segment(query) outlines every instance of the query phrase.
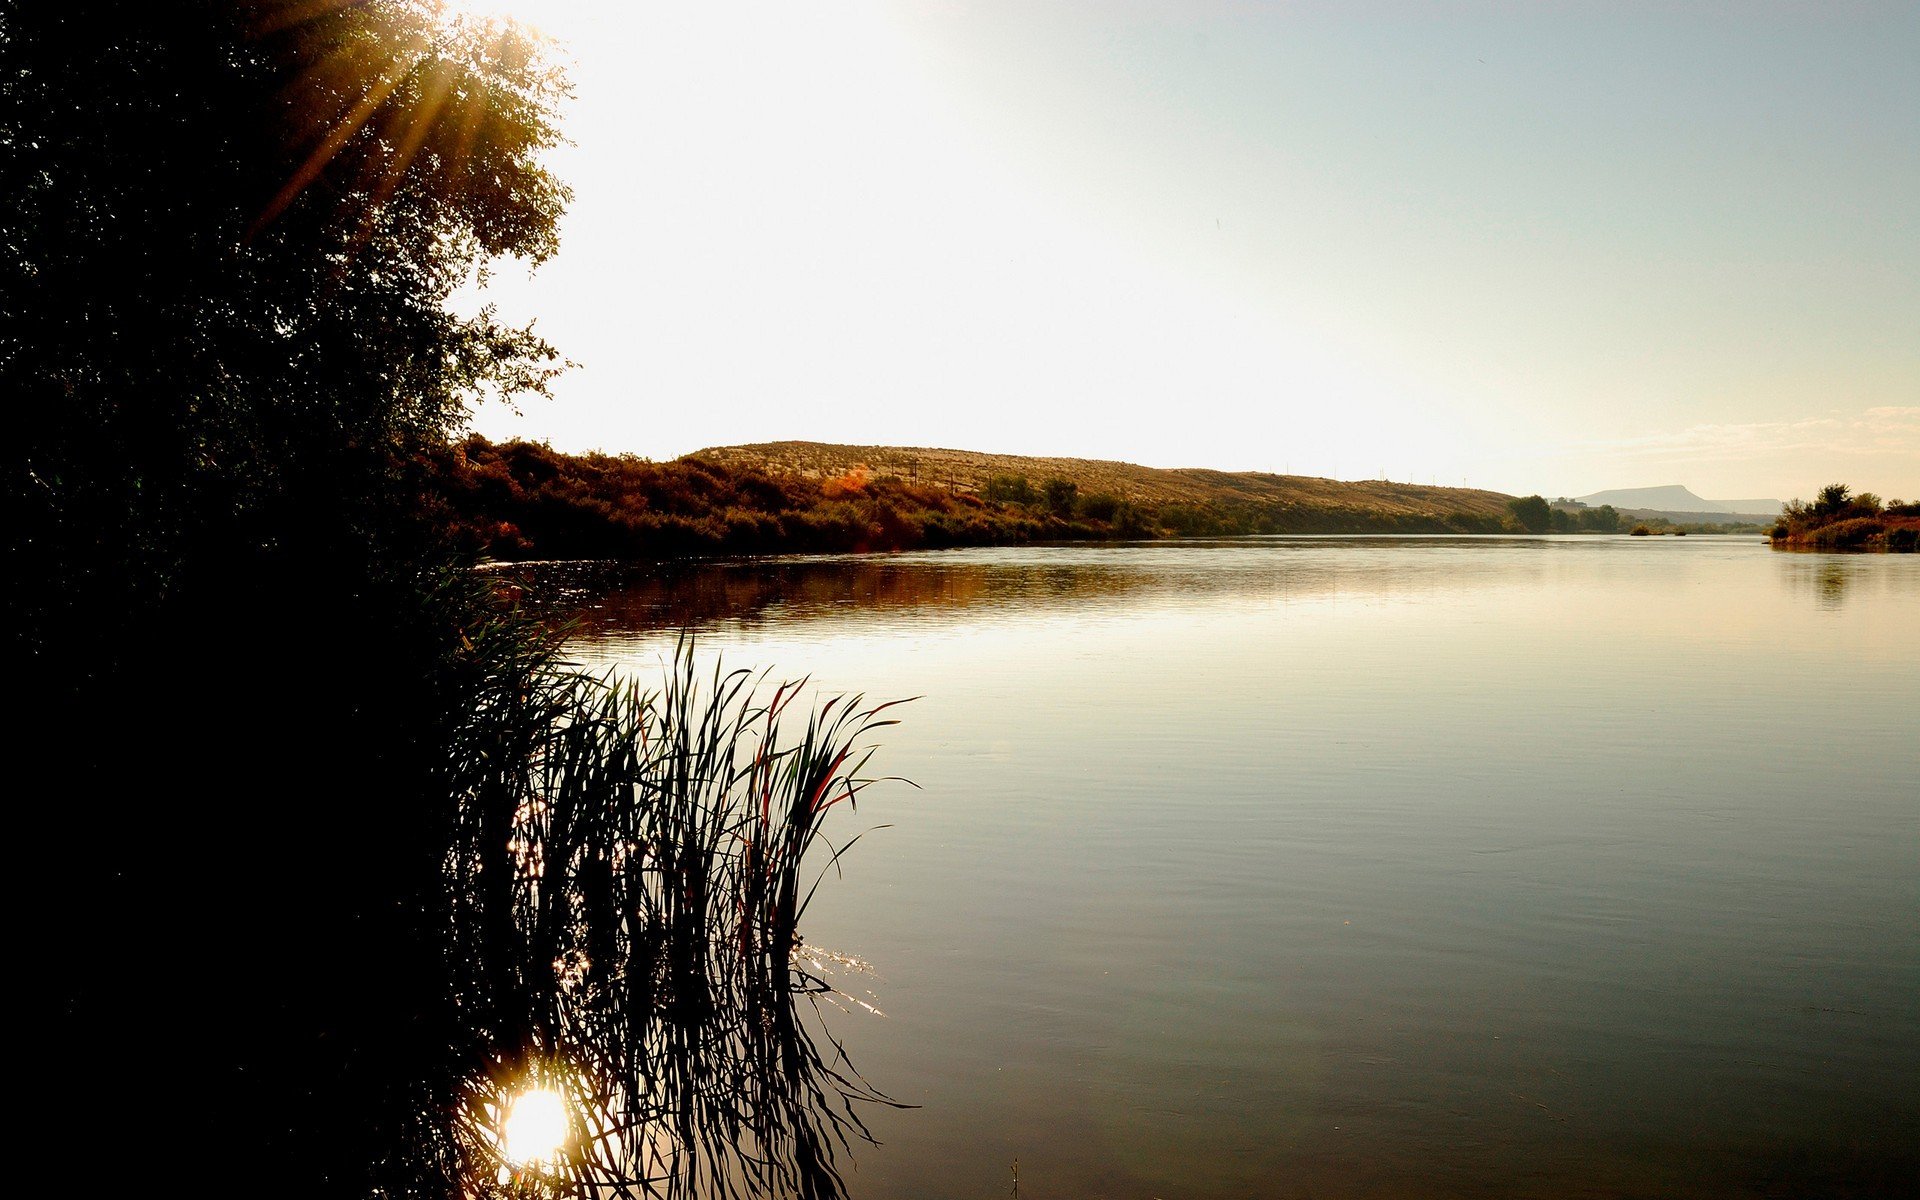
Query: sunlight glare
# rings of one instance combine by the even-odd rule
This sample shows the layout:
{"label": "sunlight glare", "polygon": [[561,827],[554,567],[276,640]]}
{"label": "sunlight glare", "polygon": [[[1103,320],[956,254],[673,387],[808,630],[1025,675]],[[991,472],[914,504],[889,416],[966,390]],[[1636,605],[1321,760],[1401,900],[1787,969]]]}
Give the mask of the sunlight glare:
{"label": "sunlight glare", "polygon": [[502,1128],[502,1141],[506,1159],[515,1166],[523,1166],[556,1158],[567,1143],[569,1131],[568,1108],[564,1098],[551,1089],[539,1088],[522,1092],[511,1101]]}
{"label": "sunlight glare", "polygon": [[564,10],[571,0],[438,0],[443,11],[452,14],[462,14],[485,21],[511,21],[521,26],[551,34],[556,23],[564,23]]}

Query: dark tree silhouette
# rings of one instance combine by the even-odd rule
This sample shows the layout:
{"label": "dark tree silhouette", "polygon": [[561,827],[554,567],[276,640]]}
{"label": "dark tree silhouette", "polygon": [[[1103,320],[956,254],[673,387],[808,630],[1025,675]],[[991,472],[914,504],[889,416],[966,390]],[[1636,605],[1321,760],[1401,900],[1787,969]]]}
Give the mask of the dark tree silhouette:
{"label": "dark tree silhouette", "polygon": [[450,19],[426,2],[6,1],[0,16],[0,380],[15,426],[0,462],[7,676],[31,709],[17,729],[18,844],[33,846],[48,876],[30,922],[33,984],[47,1000],[32,1076],[50,1090],[47,1160],[95,1187],[168,1187],[187,1175],[197,1190],[362,1196],[409,1189],[385,1164],[448,1018],[420,924],[447,832],[443,754],[476,682],[459,654],[475,609],[457,602],[415,498],[412,463],[461,424],[466,404],[484,392],[539,390],[556,358],[531,331],[450,312],[452,291],[493,256],[548,256],[567,189],[541,166],[563,85],[524,34]]}
{"label": "dark tree silhouette", "polygon": [[[664,698],[567,674],[548,636],[498,608],[444,548],[423,486],[475,396],[543,390],[556,357],[531,331],[449,311],[452,292],[493,257],[550,255],[566,189],[541,166],[563,83],[520,31],[455,19],[423,0],[36,4],[0,6],[0,374],[19,426],[1,462],[9,678],[32,707],[17,730],[17,837],[47,868],[27,894],[27,984],[45,1000],[27,1065],[49,1119],[36,1150],[70,1186],[360,1198],[777,1193],[837,1197],[836,1147],[864,1134],[854,1102],[876,1100],[838,1054],[816,1050],[794,1005],[827,985],[792,957],[822,816],[862,787],[853,740],[884,721],[845,705],[812,715],[796,745],[774,733],[790,689],[761,705],[738,674],[697,689],[686,658]],[[570,1093],[574,1139],[555,1162],[515,1167],[500,1128],[516,1090],[535,1082]]]}
{"label": "dark tree silhouette", "polygon": [[201,570],[235,573],[236,562],[391,540],[398,466],[460,425],[466,402],[485,387],[518,392],[544,384],[555,354],[529,331],[449,313],[451,291],[492,256],[546,257],[567,190],[538,164],[539,153],[558,139],[551,115],[561,84],[522,34],[438,21],[431,6],[402,0],[328,4],[197,0],[165,4],[81,2],[8,6],[0,34],[0,197],[6,232],[0,368],[19,428],[4,461],[10,623],[45,643],[50,625],[72,623],[77,605],[114,624],[191,591]]}
{"label": "dark tree silhouette", "polygon": [[1852,502],[1851,488],[1847,484],[1837,483],[1823,486],[1811,510],[1818,516],[1830,516],[1846,510]]}

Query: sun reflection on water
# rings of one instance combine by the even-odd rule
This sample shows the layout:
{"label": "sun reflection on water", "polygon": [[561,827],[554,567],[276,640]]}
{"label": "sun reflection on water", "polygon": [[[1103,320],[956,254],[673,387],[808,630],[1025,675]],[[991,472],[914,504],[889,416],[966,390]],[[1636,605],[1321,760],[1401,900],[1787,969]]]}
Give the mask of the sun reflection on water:
{"label": "sun reflection on water", "polygon": [[517,1167],[533,1166],[557,1159],[567,1145],[570,1130],[569,1109],[566,1101],[558,1092],[545,1088],[534,1088],[520,1093],[509,1102],[501,1128],[501,1144],[507,1162]]}

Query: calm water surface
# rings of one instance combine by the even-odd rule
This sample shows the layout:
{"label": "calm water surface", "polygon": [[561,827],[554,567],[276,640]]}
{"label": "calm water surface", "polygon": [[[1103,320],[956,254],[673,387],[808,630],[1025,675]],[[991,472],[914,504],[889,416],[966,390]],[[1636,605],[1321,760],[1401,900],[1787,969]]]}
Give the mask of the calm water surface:
{"label": "calm water surface", "polygon": [[876,699],[916,696],[873,764],[920,785],[875,788],[840,833],[872,828],[810,911],[808,940],[873,964],[838,981],[885,1013],[829,1014],[867,1080],[918,1110],[867,1114],[882,1147],[856,1147],[849,1185],[865,1200],[1006,1196],[1017,1157],[1023,1197],[1895,1195],[1920,1191],[1920,557],[1776,554],[1754,539],[1249,539],[1127,547],[1011,549],[707,565],[648,580],[554,574],[586,622],[573,647],[582,660],[655,673],[681,623],[698,628],[703,652]]}

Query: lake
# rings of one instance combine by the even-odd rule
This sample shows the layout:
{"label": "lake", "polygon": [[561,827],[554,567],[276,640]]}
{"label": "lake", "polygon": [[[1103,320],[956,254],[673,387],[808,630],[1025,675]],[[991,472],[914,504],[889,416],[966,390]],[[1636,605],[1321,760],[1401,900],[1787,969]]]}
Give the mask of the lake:
{"label": "lake", "polygon": [[530,572],[582,622],[571,649],[582,662],[656,675],[682,625],[698,630],[700,653],[878,700],[917,696],[878,737],[873,769],[919,785],[878,784],[838,826],[843,838],[868,829],[802,923],[808,942],[871,966],[834,966],[850,1002],[824,1018],[869,1083],[915,1109],[864,1111],[879,1141],[842,1161],[855,1200],[1007,1196],[1047,1197],[1895,1195],[1920,1187],[1920,556],[1779,554],[1753,538],[1270,538],[728,562],[675,567],[651,576],[575,567]]}

